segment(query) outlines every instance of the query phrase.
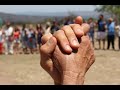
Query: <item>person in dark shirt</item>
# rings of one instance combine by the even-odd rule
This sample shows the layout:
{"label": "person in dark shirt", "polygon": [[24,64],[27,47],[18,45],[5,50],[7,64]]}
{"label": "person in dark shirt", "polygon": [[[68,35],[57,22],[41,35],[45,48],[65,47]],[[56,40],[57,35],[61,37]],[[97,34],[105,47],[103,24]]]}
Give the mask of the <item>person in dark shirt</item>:
{"label": "person in dark shirt", "polygon": [[38,23],[36,27],[37,33],[37,42],[39,46],[39,50],[40,49],[41,43],[42,31],[43,29],[41,25],[39,24]]}
{"label": "person in dark shirt", "polygon": [[72,18],[71,20],[69,17],[65,19],[64,25],[74,24],[73,23]]}
{"label": "person in dark shirt", "polygon": [[21,39],[23,51],[26,55],[28,52],[28,47],[27,43],[28,39],[27,33],[28,29],[27,30],[25,23],[22,27],[22,29],[20,33],[21,33]]}
{"label": "person in dark shirt", "polygon": [[106,30],[105,25],[106,27],[106,22],[104,21],[104,17],[105,16],[101,15],[100,14],[98,22],[97,25],[98,23],[98,28],[97,37],[99,44],[99,49],[101,49],[101,39],[103,42],[103,50],[105,50],[105,44],[106,34]]}
{"label": "person in dark shirt", "polygon": [[55,21],[53,21],[53,23],[51,27],[51,33],[52,35],[55,31],[59,30],[58,23]]}
{"label": "person in dark shirt", "polygon": [[33,27],[33,25],[30,25],[29,27],[29,31],[27,32],[28,36],[28,46],[30,50],[31,54],[35,53],[33,52],[36,51],[37,46],[36,43],[36,33]]}

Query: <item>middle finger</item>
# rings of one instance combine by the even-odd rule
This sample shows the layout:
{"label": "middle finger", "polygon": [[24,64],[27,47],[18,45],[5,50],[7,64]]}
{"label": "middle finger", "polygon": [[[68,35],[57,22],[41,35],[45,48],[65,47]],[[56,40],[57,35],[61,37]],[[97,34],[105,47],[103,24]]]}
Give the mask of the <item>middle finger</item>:
{"label": "middle finger", "polygon": [[66,36],[70,44],[70,45],[73,49],[77,49],[79,47],[79,43],[77,38],[74,32],[70,26],[69,25],[65,25],[67,26],[62,27],[62,29],[65,33]]}

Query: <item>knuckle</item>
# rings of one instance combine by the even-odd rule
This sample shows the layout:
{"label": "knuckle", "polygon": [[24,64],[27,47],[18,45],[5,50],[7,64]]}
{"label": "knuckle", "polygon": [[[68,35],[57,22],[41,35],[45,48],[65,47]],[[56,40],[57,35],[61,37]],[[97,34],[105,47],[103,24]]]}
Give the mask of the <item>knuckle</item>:
{"label": "knuckle", "polygon": [[47,49],[43,46],[40,47],[40,52],[41,54],[45,54],[47,50],[45,50]]}
{"label": "knuckle", "polygon": [[80,27],[80,25],[78,24],[74,24],[74,27]]}
{"label": "knuckle", "polygon": [[45,40],[45,36],[42,36],[41,39],[41,40],[43,44]]}
{"label": "knuckle", "polygon": [[72,28],[80,27],[80,25],[79,24],[76,24],[72,25]]}
{"label": "knuckle", "polygon": [[49,38],[53,36],[49,34],[46,34],[41,37],[42,44],[46,43],[49,39]]}
{"label": "knuckle", "polygon": [[90,25],[86,23],[85,22],[82,26],[86,29],[90,29]]}
{"label": "knuckle", "polygon": [[76,24],[69,24],[70,27],[71,25],[71,27],[75,25]]}
{"label": "knuckle", "polygon": [[41,46],[40,49],[41,52],[45,51],[43,50],[43,46]]}
{"label": "knuckle", "polygon": [[59,30],[57,31],[52,35],[56,37],[57,37],[64,33],[64,31],[63,30]]}
{"label": "knuckle", "polygon": [[66,25],[62,27],[62,30],[70,29],[70,26],[68,25]]}

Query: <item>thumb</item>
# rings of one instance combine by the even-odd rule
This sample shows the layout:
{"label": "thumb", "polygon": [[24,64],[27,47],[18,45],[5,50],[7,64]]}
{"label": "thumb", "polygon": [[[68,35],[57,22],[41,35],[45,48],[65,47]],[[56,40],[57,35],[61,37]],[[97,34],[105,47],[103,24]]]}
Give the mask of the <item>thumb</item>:
{"label": "thumb", "polygon": [[57,44],[57,41],[55,37],[51,37],[45,44],[41,46],[40,51],[41,56],[45,57],[43,56],[47,57],[45,56],[50,56],[53,52]]}
{"label": "thumb", "polygon": [[75,20],[75,24],[77,24],[81,25],[83,22],[83,18],[81,16],[77,16]]}

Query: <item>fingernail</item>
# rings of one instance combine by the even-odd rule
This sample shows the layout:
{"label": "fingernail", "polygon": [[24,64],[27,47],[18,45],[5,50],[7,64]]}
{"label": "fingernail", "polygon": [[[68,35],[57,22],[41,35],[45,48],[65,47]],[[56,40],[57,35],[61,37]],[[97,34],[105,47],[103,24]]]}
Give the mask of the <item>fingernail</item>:
{"label": "fingernail", "polygon": [[70,51],[72,51],[71,47],[68,45],[66,45],[66,49]]}
{"label": "fingernail", "polygon": [[77,40],[75,39],[71,42],[75,45],[78,45],[79,44]]}

